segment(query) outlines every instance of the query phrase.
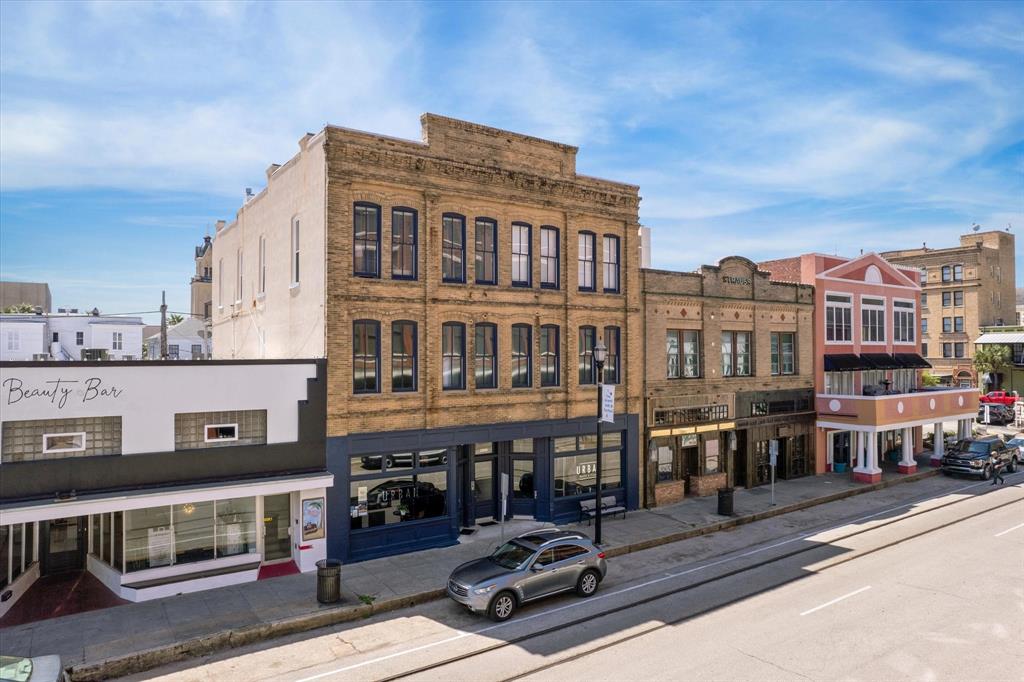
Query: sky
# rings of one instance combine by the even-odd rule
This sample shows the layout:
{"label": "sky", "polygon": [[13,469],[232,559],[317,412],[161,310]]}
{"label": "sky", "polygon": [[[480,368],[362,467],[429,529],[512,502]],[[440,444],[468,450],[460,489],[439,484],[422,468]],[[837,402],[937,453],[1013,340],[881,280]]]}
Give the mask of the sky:
{"label": "sky", "polygon": [[[761,260],[814,251],[847,255],[904,247],[955,245],[972,225],[1024,232],[1024,8],[1023,3],[564,3],[251,3],[0,2],[0,278],[50,282],[54,304],[118,313],[156,310],[163,289],[171,310],[187,311],[194,248],[218,219],[232,220],[248,187],[260,191],[266,167],[294,156],[300,136],[331,124],[420,140],[419,114],[428,111],[579,146],[577,172],[640,185],[640,221],[653,229],[653,267],[689,271],[733,253]],[[1017,283],[1024,284],[1024,261],[1017,256]]]}

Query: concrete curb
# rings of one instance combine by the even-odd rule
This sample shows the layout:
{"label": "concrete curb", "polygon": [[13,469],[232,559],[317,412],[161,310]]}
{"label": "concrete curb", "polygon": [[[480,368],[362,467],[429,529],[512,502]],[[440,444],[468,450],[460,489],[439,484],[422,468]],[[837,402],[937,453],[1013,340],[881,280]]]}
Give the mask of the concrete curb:
{"label": "concrete curb", "polygon": [[[366,604],[322,607],[317,611],[231,630],[227,630],[100,661],[70,666],[68,672],[74,682],[91,682],[143,672],[160,666],[270,639],[361,619],[443,598],[447,592],[441,588]],[[913,482],[937,475],[938,469],[931,469],[889,480],[810,499],[747,515],[733,517],[713,524],[607,549],[606,554],[611,558],[733,528],[757,521],[905,483]]]}

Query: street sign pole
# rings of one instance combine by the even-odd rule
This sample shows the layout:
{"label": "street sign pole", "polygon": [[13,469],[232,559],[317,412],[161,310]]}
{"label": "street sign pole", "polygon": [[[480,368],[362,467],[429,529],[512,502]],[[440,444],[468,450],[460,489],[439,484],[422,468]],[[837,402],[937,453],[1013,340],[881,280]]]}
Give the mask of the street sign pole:
{"label": "street sign pole", "polygon": [[507,505],[509,482],[509,474],[504,472],[500,476],[501,500],[501,519],[500,523],[501,535],[501,544],[504,544],[504,527],[507,514]]}
{"label": "street sign pole", "polygon": [[774,491],[776,470],[778,453],[778,439],[772,439],[769,446],[770,456],[771,478],[771,506],[775,506],[775,495]]}

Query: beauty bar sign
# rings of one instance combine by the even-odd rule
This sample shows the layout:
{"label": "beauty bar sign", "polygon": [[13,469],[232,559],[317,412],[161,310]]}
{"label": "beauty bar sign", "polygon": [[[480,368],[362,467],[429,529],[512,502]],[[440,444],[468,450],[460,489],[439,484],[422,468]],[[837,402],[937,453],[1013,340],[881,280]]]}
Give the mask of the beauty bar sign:
{"label": "beauty bar sign", "polygon": [[107,382],[98,377],[89,377],[82,380],[59,377],[38,382],[28,382],[18,377],[7,377],[0,384],[0,403],[3,407],[49,404],[60,410],[76,405],[96,403],[106,405],[119,402],[123,399],[125,390]]}

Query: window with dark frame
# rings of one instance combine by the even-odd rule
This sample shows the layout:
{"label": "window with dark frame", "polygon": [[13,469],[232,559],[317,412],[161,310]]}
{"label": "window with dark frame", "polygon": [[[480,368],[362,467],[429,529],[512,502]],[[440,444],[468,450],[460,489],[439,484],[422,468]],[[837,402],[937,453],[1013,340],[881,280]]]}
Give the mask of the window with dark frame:
{"label": "window with dark frame", "polygon": [[942,317],[942,331],[945,333],[952,333],[952,317]]}
{"label": "window with dark frame", "polygon": [[442,216],[442,280],[446,282],[465,283],[465,218],[459,214],[447,213]]}
{"label": "window with dark frame", "polygon": [[497,388],[497,329],[494,324],[486,323],[477,323],[475,327],[474,352],[475,388],[480,389]]}
{"label": "window with dark frame", "polygon": [[953,292],[954,306],[957,307],[962,307],[964,304],[964,293],[961,289]]}
{"label": "window with dark frame", "polygon": [[476,218],[475,223],[475,281],[479,284],[497,284],[497,223],[491,218]]}
{"label": "window with dark frame", "polygon": [[513,388],[532,387],[532,352],[532,326],[525,324],[513,324],[511,331],[511,383]]}
{"label": "window with dark frame", "polygon": [[595,377],[595,368],[593,354],[593,350],[596,343],[596,328],[592,326],[581,326],[579,330],[579,385],[596,384]]}
{"label": "window with dark frame", "polygon": [[354,272],[355,276],[375,278],[380,276],[380,207],[374,204],[364,203],[355,203],[353,213],[354,221],[353,244]]}
{"label": "window with dark frame", "polygon": [[952,275],[953,281],[963,281],[963,265],[959,264],[953,266],[953,273]]}
{"label": "window with dark frame", "polygon": [[965,329],[964,324],[964,316],[954,316],[954,332],[964,332]]}
{"label": "window with dark frame", "polygon": [[555,325],[543,325],[540,330],[540,341],[539,345],[541,381],[541,387],[559,386],[560,382],[559,353],[559,327]]}
{"label": "window with dark frame", "polygon": [[942,293],[942,307],[950,307],[952,304],[952,292],[946,291]]}
{"label": "window with dark frame", "polygon": [[952,343],[942,343],[942,358],[949,358],[953,357],[953,347]]}
{"label": "window with dark frame", "polygon": [[[80,331],[76,331],[76,346],[80,346],[84,345],[84,332]],[[209,315],[206,316],[209,317]]]}
{"label": "window with dark frame", "polygon": [[380,322],[372,320],[356,320],[353,324],[353,393],[376,393],[380,391],[379,374],[378,370],[380,357]]}
{"label": "window with dark frame", "polygon": [[417,326],[415,322],[409,321],[394,321],[392,327],[391,360],[392,368],[392,392],[414,392],[418,389],[416,383],[417,337]]}
{"label": "window with dark frame", "polygon": [[560,258],[559,254],[560,246],[558,229],[550,226],[541,226],[541,255],[540,259],[541,277],[541,287],[555,289],[559,288],[560,266]]}
{"label": "window with dark frame", "polygon": [[604,328],[604,343],[607,349],[603,381],[607,384],[620,384],[620,328],[616,326],[609,326]]}
{"label": "window with dark frame", "polygon": [[465,388],[465,325],[461,323],[450,322],[442,324],[442,390],[460,390]]}
{"label": "window with dark frame", "polygon": [[391,227],[392,231],[392,259],[391,266],[393,279],[415,280],[417,276],[417,245],[418,241],[417,228],[417,212],[412,209],[401,207],[394,207],[392,211]]}
{"label": "window with dark frame", "polygon": [[578,289],[582,291],[595,291],[595,264],[596,234],[588,232],[581,232],[578,236]]}
{"label": "window with dark frame", "polygon": [[954,358],[965,358],[965,350],[966,344],[961,342],[954,342]]}
{"label": "window with dark frame", "polygon": [[667,378],[681,378],[681,336],[682,332],[678,330],[667,330],[666,337],[666,355],[667,365],[666,370]]}
{"label": "window with dark frame", "polygon": [[529,224],[516,222],[511,224],[512,245],[512,285],[520,287],[530,287],[532,283],[532,228]]}
{"label": "window with dark frame", "polygon": [[617,236],[605,235],[603,239],[603,291],[609,293],[618,293],[620,289],[620,275],[619,264],[620,256],[619,239]]}
{"label": "window with dark frame", "polygon": [[946,265],[941,267],[941,278],[942,282],[948,282],[952,281],[952,270],[951,266]]}

